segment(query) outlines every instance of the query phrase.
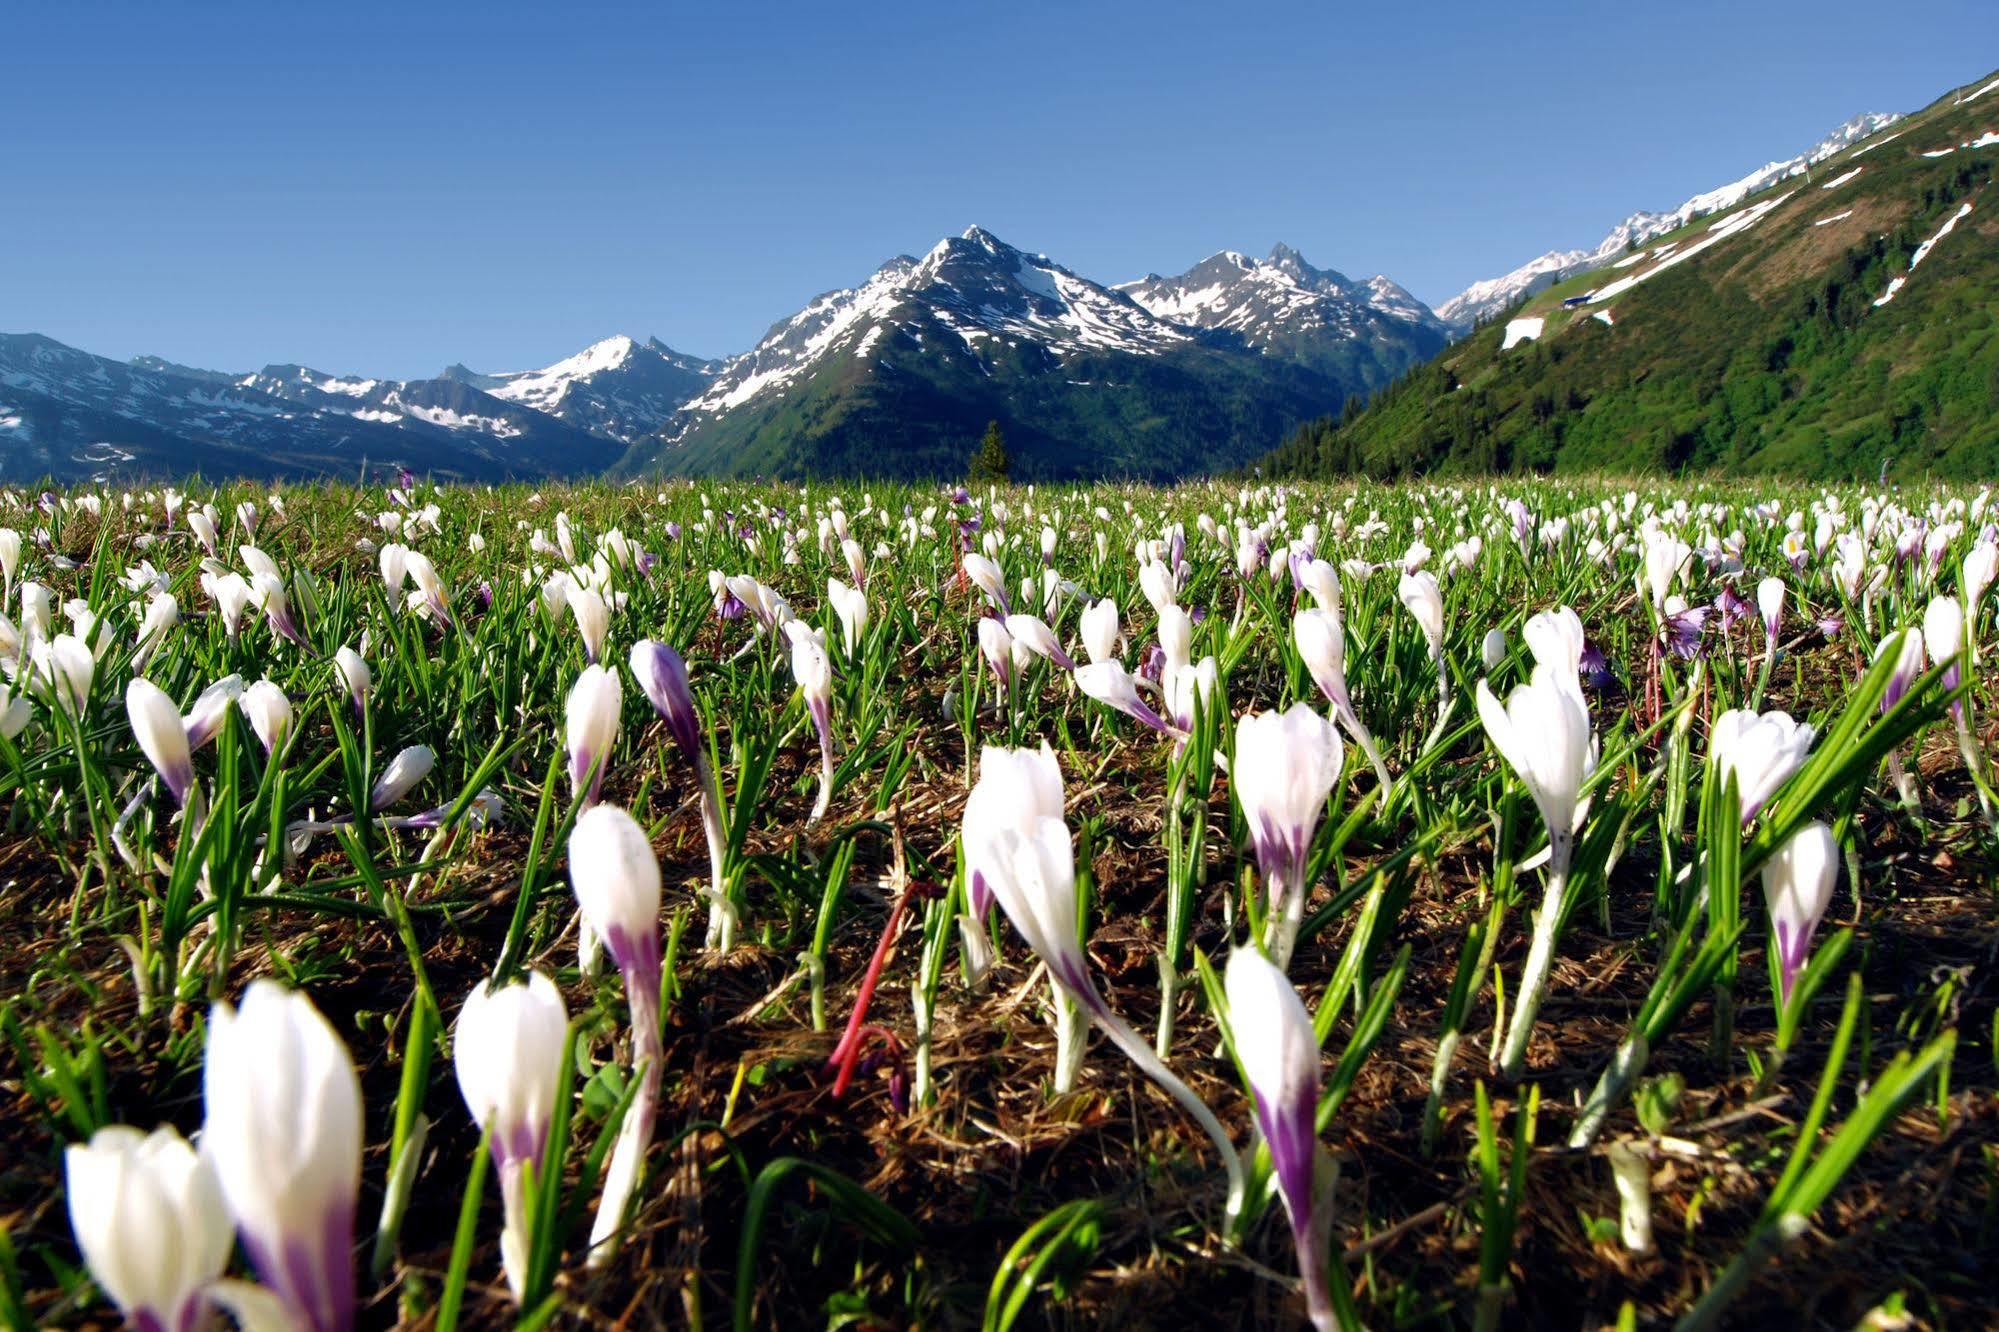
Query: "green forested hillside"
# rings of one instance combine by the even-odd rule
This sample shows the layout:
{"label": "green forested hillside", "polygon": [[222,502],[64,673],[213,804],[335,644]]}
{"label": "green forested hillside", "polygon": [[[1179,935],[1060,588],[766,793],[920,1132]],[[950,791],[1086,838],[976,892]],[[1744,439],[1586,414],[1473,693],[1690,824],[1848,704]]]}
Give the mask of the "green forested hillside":
{"label": "green forested hillside", "polygon": [[[1266,461],[1265,470],[1294,475],[1393,475],[1423,471],[1730,469],[1823,478],[1999,475],[1999,189],[1999,90],[1988,75],[1798,177],[1648,244],[1616,266],[1584,274],[1537,295],[1358,407],[1300,428]],[[1538,337],[1518,337],[1535,318],[1543,321]]]}

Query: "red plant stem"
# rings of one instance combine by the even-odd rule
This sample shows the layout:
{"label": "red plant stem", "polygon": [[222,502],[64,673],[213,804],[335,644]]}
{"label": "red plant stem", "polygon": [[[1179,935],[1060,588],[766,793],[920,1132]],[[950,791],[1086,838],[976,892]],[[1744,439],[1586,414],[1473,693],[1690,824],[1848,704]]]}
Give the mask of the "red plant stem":
{"label": "red plant stem", "polygon": [[842,1037],[828,1060],[827,1069],[839,1068],[833,1090],[835,1098],[841,1097],[852,1080],[863,1044],[859,1038],[871,1000],[900,925],[909,897],[909,891],[907,886],[897,897],[857,993],[853,1010]]}

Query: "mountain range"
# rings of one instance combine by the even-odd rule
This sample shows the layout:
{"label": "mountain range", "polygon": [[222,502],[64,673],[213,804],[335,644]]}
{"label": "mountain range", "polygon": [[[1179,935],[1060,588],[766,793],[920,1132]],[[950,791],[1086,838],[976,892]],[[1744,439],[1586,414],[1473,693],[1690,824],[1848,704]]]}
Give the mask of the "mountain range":
{"label": "mountain range", "polygon": [[1249,461],[1292,426],[1384,385],[1444,347],[1449,331],[1425,306],[1384,276],[1356,282],[1279,245],[1262,261],[1225,251],[1174,277],[1105,286],[973,226],[919,257],[895,257],[859,286],[822,294],[736,357],[711,362],[620,334],[541,370],[483,373],[455,364],[429,379],[402,381],[332,374],[290,363],[242,374],[193,368],[150,356],[117,363],[33,334],[0,335],[0,477],[16,481],[138,474],[354,475],[364,467],[406,467],[450,480],[603,474],[956,476],[988,420],[1000,420],[1021,476],[1055,479],[1112,474],[1159,480]]}
{"label": "mountain range", "polygon": [[1626,253],[1597,253],[1578,271],[1529,280],[1522,301],[1369,401],[1301,429],[1265,463],[1266,473],[1310,475],[1569,470],[1769,472],[1826,479],[1999,475],[1999,76],[1985,75],[1904,118],[1877,117],[1841,128],[1844,145],[1779,164],[1657,221],[1632,227]]}
{"label": "mountain range", "polygon": [[[544,369],[483,373],[455,363],[428,379],[394,381],[275,363],[253,373],[199,369],[148,356],[117,362],[32,334],[0,335],[0,480],[137,475],[349,476],[395,466],[458,481],[583,475],[958,476],[987,421],[999,421],[1023,480],[1117,475],[1154,481],[1248,464],[1289,433],[1319,441],[1371,399],[1408,402],[1480,356],[1511,350],[1522,336],[1479,327],[1512,310],[1549,308],[1548,331],[1572,322],[1558,301],[1595,286],[1591,274],[1632,272],[1601,286],[1648,279],[1762,219],[1773,196],[1844,184],[1859,157],[1938,124],[1935,106],[1915,117],[1871,113],[1846,122],[1817,144],[1662,212],[1635,211],[1590,249],[1556,249],[1429,308],[1385,275],[1359,280],[1316,266],[1281,242],[1262,259],[1226,249],[1177,274],[1103,284],[975,226],[918,256],[896,256],[859,284],[818,295],[737,356],[705,361],[653,340],[614,335]],[[1921,209],[1872,202],[1854,225],[1814,232],[1804,270],[1839,258],[1831,244],[1930,208],[1942,186],[1926,178],[1902,182],[1924,196]],[[1463,454],[1432,421],[1429,436],[1355,446],[1368,467]],[[1671,279],[1596,313],[1599,329],[1676,285]],[[1909,139],[1877,162],[1941,162]],[[1455,395],[1423,409],[1462,422],[1471,399]],[[1315,468],[1326,451],[1294,450],[1280,465]],[[1850,193],[1873,201],[1878,169]],[[1543,459],[1538,442],[1504,461]],[[1796,203],[1764,233],[1789,229]],[[1573,339],[1550,340],[1550,356],[1565,354]],[[1710,221],[1707,244],[1688,239]],[[1720,253],[1685,270],[1709,271]],[[1662,457],[1702,452],[1674,445]]]}

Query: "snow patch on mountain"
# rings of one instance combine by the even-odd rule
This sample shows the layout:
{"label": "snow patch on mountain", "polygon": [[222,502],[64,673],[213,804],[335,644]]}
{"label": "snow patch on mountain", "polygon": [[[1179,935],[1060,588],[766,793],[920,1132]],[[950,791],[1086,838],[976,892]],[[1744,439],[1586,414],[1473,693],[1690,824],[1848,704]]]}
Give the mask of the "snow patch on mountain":
{"label": "snow patch on mountain", "polygon": [[[1750,196],[1796,176],[1872,137],[1903,118],[1899,113],[1867,113],[1845,122],[1801,155],[1771,162],[1733,182],[1693,196],[1668,213],[1637,212],[1618,224],[1593,249],[1553,250],[1499,277],[1478,282],[1436,307],[1436,314],[1458,333],[1542,290],[1575,275],[1609,265],[1635,247],[1680,228],[1701,217],[1735,207]],[[1857,157],[1888,139],[1873,139],[1853,155]]]}
{"label": "snow patch on mountain", "polygon": [[482,377],[492,382],[486,390],[499,397],[548,412],[580,381],[625,365],[638,350],[638,344],[627,335],[619,334],[602,340],[571,356],[539,370],[499,373]]}

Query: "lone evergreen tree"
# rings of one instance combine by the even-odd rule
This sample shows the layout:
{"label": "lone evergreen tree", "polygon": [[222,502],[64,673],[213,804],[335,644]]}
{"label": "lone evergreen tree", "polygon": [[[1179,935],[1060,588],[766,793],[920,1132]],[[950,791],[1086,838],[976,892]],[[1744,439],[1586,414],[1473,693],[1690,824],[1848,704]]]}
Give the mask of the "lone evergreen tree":
{"label": "lone evergreen tree", "polygon": [[968,479],[973,483],[1006,483],[1010,469],[1010,457],[999,422],[995,419],[989,421],[978,449],[971,460]]}

